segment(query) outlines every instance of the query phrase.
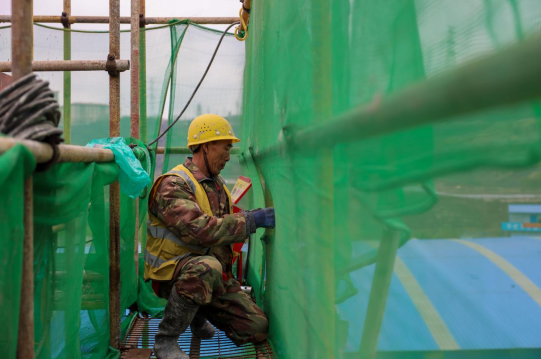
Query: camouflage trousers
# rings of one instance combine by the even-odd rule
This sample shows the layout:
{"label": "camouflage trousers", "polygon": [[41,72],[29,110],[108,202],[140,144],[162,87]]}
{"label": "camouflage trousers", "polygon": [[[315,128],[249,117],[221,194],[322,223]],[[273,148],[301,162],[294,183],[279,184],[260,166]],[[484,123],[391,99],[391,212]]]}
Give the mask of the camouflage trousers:
{"label": "camouflage trousers", "polygon": [[268,331],[268,321],[265,315],[249,295],[243,292],[238,281],[233,278],[224,281],[222,275],[222,266],[216,258],[211,256],[200,256],[189,259],[183,266],[177,281],[166,289],[165,297],[172,290],[176,290],[178,294],[193,301],[200,306],[197,314],[203,316],[228,336],[236,345],[240,345],[251,342],[259,342],[266,339]]}

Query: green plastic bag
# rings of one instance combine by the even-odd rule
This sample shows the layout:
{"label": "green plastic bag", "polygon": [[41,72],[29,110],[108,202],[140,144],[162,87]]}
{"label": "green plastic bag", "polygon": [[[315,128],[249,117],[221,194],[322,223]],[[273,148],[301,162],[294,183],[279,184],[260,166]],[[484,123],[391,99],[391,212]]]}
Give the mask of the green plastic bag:
{"label": "green plastic bag", "polygon": [[115,156],[115,161],[120,168],[119,181],[121,191],[131,198],[137,198],[141,192],[150,182],[149,174],[144,170],[123,137],[114,137],[112,138],[96,139],[87,144],[86,147],[110,149],[112,150]]}

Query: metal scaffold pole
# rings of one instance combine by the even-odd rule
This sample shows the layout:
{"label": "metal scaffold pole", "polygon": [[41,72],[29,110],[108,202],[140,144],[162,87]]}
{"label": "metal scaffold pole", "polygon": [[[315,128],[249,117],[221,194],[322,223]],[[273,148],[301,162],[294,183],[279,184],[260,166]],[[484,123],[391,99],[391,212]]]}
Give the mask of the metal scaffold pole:
{"label": "metal scaffold pole", "polygon": [[[63,126],[64,141],[67,145],[71,143],[71,71],[64,71],[63,102],[63,114],[64,128]],[[64,31],[64,55],[63,59],[67,61],[71,60],[71,31]],[[63,5],[63,16],[69,17],[71,13],[71,0],[64,0]],[[67,22],[63,23],[65,29],[69,30],[71,26],[68,20]]]}
{"label": "metal scaffold pole", "polygon": [[[130,136],[139,139],[140,93],[139,64],[140,56],[139,52],[140,34],[139,0],[131,0],[131,74],[131,107]],[[135,211],[136,213],[134,241],[134,256],[136,277],[138,277],[138,247],[139,225],[139,200],[135,199]]]}
{"label": "metal scaffold pole", "polygon": [[140,33],[139,28],[139,0],[131,0],[131,67],[130,73],[131,77],[131,108],[130,136],[139,139],[139,82],[140,84],[139,77],[139,37]]}
{"label": "metal scaffold pole", "polygon": [[[147,143],[147,131],[146,88],[146,40],[145,21],[140,21],[139,25],[142,30],[140,33],[140,41],[139,52],[140,56],[139,71],[140,96],[139,127],[139,132],[140,138],[143,143]],[[146,12],[146,8],[145,0],[139,0],[140,20],[145,18]]]}
{"label": "metal scaffold pole", "polygon": [[380,333],[386,306],[396,258],[398,247],[400,240],[400,234],[389,230],[385,230],[378,252],[370,293],[368,306],[366,312],[366,317],[363,328],[360,350],[360,359],[371,359],[375,358]]}
{"label": "metal scaffold pole", "polygon": [[[335,271],[334,248],[334,172],[333,149],[328,147],[319,154],[319,160],[320,168],[315,168],[313,173],[314,177],[326,194],[322,199],[319,209],[320,227],[309,237],[316,239],[312,247],[315,255],[309,264],[309,268],[319,268],[323,274],[318,278],[321,282],[315,291],[312,287],[307,293],[309,297],[322,296],[322,301],[315,301],[312,310],[319,315],[324,326],[309,327],[309,331],[317,330],[317,335],[321,338],[325,337],[329,340],[322,346],[310,345],[309,357],[317,357],[318,353],[330,358],[335,356],[335,307],[320,303],[335,303]],[[312,7],[312,31],[314,35],[312,45],[312,56],[314,60],[312,74],[313,113],[317,124],[324,124],[332,118],[332,37],[331,0],[320,1],[319,6]],[[321,292],[320,288],[327,289]],[[306,337],[310,337],[310,331]]]}
{"label": "metal scaffold pole", "polygon": [[[189,20],[194,23],[201,24],[231,24],[240,19],[237,17],[186,17],[181,16],[177,17],[153,17],[145,18],[145,23],[148,25],[168,24],[172,20]],[[85,23],[94,24],[101,23],[105,24],[109,23],[109,17],[101,16],[69,16],[69,24],[80,23]],[[62,16],[33,16],[33,22],[44,23],[62,23]],[[0,15],[0,23],[12,22],[12,17],[8,15]],[[131,24],[131,17],[120,17],[120,23],[125,24]]]}
{"label": "metal scaffold pole", "polygon": [[[24,225],[22,282],[20,303],[17,351],[17,358],[34,358],[34,302],[33,239],[33,186],[32,175],[24,181]],[[16,81],[32,72],[32,65],[33,31],[32,26],[33,0],[12,0],[13,25],[12,30],[12,57],[14,64],[12,71],[13,80]]]}
{"label": "metal scaffold pole", "polygon": [[[120,189],[118,180],[110,185],[110,219],[109,228],[110,232],[109,255],[109,275],[110,295],[109,299],[110,315],[110,345],[114,348],[119,349],[121,345],[120,310],[121,310],[120,295],[120,204]],[[110,100],[110,137],[116,137],[120,136],[120,77],[118,72],[114,70],[109,72],[110,76],[109,82]],[[120,58],[120,28],[119,17],[120,11],[119,0],[110,0],[109,53],[108,58],[109,62]]]}
{"label": "metal scaffold pole", "polygon": [[[32,71],[37,72],[62,71],[104,71],[108,70],[108,66],[114,66],[115,71],[125,71],[130,68],[130,64],[129,60],[113,60],[109,61],[105,60],[61,60],[57,61],[32,61],[31,64]],[[0,72],[8,72],[12,71],[12,62],[0,62]]]}

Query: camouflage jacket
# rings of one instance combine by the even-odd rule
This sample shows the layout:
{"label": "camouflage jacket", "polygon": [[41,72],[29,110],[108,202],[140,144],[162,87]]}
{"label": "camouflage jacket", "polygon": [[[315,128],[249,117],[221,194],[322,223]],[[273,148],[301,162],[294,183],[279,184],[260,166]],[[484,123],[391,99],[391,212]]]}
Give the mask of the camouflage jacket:
{"label": "camouflage jacket", "polygon": [[228,198],[223,188],[223,182],[219,180],[215,182],[203,174],[193,162],[191,158],[187,158],[184,164],[192,173],[197,181],[202,185],[206,193],[212,210],[215,216],[211,217],[204,213],[196,201],[195,195],[183,179],[176,176],[168,176],[164,178],[157,189],[155,199],[149,210],[155,215],[173,232],[189,244],[204,247],[212,247],[211,254],[221,262],[224,273],[231,262],[233,253],[231,244],[244,241],[247,236],[246,220],[244,213],[229,214],[229,207]]}

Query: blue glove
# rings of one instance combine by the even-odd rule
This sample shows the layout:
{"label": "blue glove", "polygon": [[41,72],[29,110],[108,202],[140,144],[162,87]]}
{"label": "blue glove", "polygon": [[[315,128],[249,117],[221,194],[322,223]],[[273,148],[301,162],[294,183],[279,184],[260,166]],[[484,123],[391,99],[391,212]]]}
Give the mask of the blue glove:
{"label": "blue glove", "polygon": [[255,223],[256,228],[275,228],[275,212],[273,207],[267,207],[269,208],[258,209],[250,211],[253,216]]}

